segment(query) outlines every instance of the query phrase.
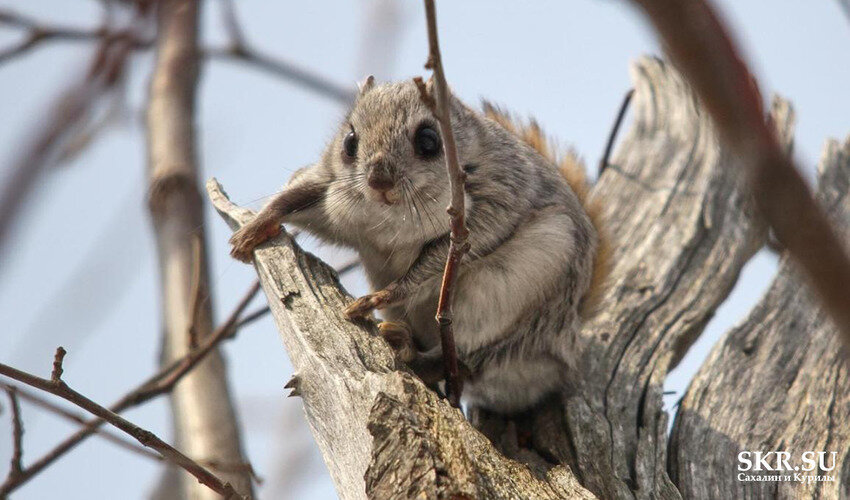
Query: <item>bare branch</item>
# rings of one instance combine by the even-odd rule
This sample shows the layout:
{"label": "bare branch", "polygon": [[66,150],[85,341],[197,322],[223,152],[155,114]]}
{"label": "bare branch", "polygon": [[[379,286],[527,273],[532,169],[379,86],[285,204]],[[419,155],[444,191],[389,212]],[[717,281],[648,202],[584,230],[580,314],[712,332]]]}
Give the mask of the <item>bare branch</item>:
{"label": "bare branch", "polygon": [[[242,313],[259,290],[259,283],[255,282],[227,318],[198,348],[191,351],[150,377],[109,407],[112,412],[119,413],[142,404],[158,396],[168,393],[181,380],[223,340],[231,337]],[[84,428],[73,434],[42,457],[31,464],[13,481],[8,481],[0,487],[0,498],[18,488],[88,437],[95,433],[104,422],[101,418],[88,421]]]}
{"label": "bare branch", "polygon": [[459,407],[462,388],[453,331],[451,302],[459,267],[463,257],[470,247],[467,242],[468,232],[465,222],[465,194],[464,190],[465,174],[459,166],[457,148],[451,125],[450,103],[451,95],[446,81],[439,47],[434,0],[425,0],[425,5],[429,46],[429,57],[425,68],[433,70],[435,93],[432,101],[427,97],[428,93],[419,79],[417,86],[438,120],[441,131],[448,175],[451,191],[451,203],[447,210],[450,217],[451,241],[441,286],[436,318],[440,326],[441,344],[443,354],[447,396],[454,406]]}
{"label": "bare branch", "polygon": [[[201,51],[202,57],[227,61],[237,61],[303,87],[345,105],[351,103],[356,95],[354,89],[339,84],[310,70],[264,52],[248,44],[236,17],[235,6],[228,0],[222,0],[225,17],[225,27],[230,38],[227,48],[206,48]],[[0,24],[5,23],[27,28],[29,33],[20,42],[0,51],[0,64],[26,54],[41,43],[52,40],[61,41],[104,41],[122,39],[128,42],[134,50],[147,50],[153,46],[153,40],[142,38],[132,30],[113,30],[106,24],[94,29],[87,29],[55,26],[43,23],[0,9]]]}
{"label": "bare branch", "polygon": [[353,88],[342,86],[312,72],[263,52],[250,45],[245,36],[238,19],[234,2],[230,0],[221,0],[225,29],[228,34],[229,39],[227,48],[209,48],[204,51],[204,56],[216,59],[237,61],[278,76],[345,105],[351,104],[356,96]]}
{"label": "bare branch", "polygon": [[[156,60],[149,84],[149,97],[146,108],[147,168],[149,187],[148,207],[153,224],[158,256],[163,325],[163,346],[161,362],[164,366],[192,351],[187,343],[187,332],[192,330],[200,343],[213,335],[213,325],[209,275],[207,267],[203,202],[199,188],[200,164],[196,150],[196,100],[201,60],[199,56],[200,2],[193,0],[160,0],[157,4]],[[171,415],[177,440],[188,453],[199,460],[220,463],[245,463],[237,416],[230,392],[225,364],[221,353],[214,347],[186,377],[184,382],[171,391]],[[252,496],[252,479],[245,471],[221,471],[221,476],[243,495]],[[182,493],[188,498],[206,499],[210,493],[184,475],[180,481]],[[196,293],[192,295],[194,263],[199,264]],[[204,298],[193,305],[194,297]],[[162,380],[166,383],[174,374]]]}
{"label": "bare branch", "polygon": [[245,45],[235,49],[231,47],[225,48],[207,48],[202,52],[205,57],[219,60],[240,62],[250,67],[262,70],[272,75],[277,76],[344,105],[350,104],[356,95],[353,88],[349,88],[336,83],[305,68],[300,67],[293,63],[276,57],[255,48],[249,48]]}
{"label": "bare branch", "polygon": [[233,0],[220,0],[223,17],[224,26],[229,38],[231,45],[235,47],[243,47],[245,44],[245,37],[238,18],[235,5]]}
{"label": "bare branch", "polygon": [[199,482],[207,486],[227,498],[242,498],[231,485],[222,481],[208,470],[162,440],[152,433],[136,425],[89,399],[60,381],[44,379],[16,369],[7,365],[0,363],[0,374],[36,388],[60,397],[74,404],[122,430],[137,440],[143,445],[157,451],[167,460],[182,468],[197,478]]}
{"label": "bare branch", "polygon": [[115,30],[105,23],[98,27],[91,29],[56,25],[45,23],[6,9],[0,9],[0,24],[24,30],[26,34],[20,42],[0,51],[0,65],[25,54],[43,42],[56,41],[74,42],[79,41],[87,42],[123,38],[131,42],[134,48],[147,48],[151,46],[151,41],[140,38],[132,29],[124,30]]}
{"label": "bare branch", "polygon": [[190,321],[188,331],[188,344],[190,349],[194,349],[198,344],[198,331],[197,324],[200,311],[202,288],[201,290],[202,269],[203,265],[202,242],[198,234],[193,236],[195,236],[192,242],[192,253],[193,257],[192,266],[192,277],[190,293],[191,300],[190,311]]}
{"label": "bare branch", "polygon": [[[81,414],[62,407],[40,396],[21,387],[3,383],[0,384],[6,391],[14,390],[18,397],[32,404],[75,423],[82,425],[88,424],[88,420]],[[126,440],[120,436],[108,430],[98,429],[97,434],[106,440],[116,445],[145,457],[158,461],[163,461],[161,455]]]}
{"label": "bare branch", "polygon": [[714,119],[726,143],[742,160],[761,214],[773,229],[778,240],[800,266],[844,336],[845,344],[850,344],[850,258],[822,211],[815,202],[806,184],[765,120],[761,97],[754,79],[724,26],[710,5],[704,0],[682,2],[675,0],[632,0],[644,9],[664,42],[668,53],[690,83]]}
{"label": "bare branch", "polygon": [[608,140],[603,155],[600,160],[598,168],[598,175],[602,174],[609,163],[609,159],[612,151],[613,145],[634,93],[634,89],[630,89],[625,95],[622,102],[616,118],[609,135]]}
{"label": "bare branch", "polygon": [[1,64],[20,56],[24,54],[37,45],[38,39],[34,36],[28,36],[20,41],[16,44],[6,48],[0,52],[0,64]]}
{"label": "bare branch", "polygon": [[11,459],[10,470],[6,482],[14,480],[22,474],[23,438],[24,431],[20,411],[20,407],[17,395],[17,391],[14,387],[6,386],[5,388],[10,401],[13,431],[12,430],[13,440],[13,451]]}
{"label": "bare branch", "polygon": [[[44,123],[40,124],[31,141],[20,148],[21,152],[7,169],[10,173],[0,197],[0,254],[2,254],[15,218],[35,185],[38,178],[48,165],[56,161],[58,147],[67,139],[77,124],[85,119],[90,109],[104,93],[115,86],[124,72],[125,64],[134,46],[134,38],[129,35],[101,37],[101,41],[94,53],[88,68],[84,75],[61,94],[49,109]],[[146,9],[139,7],[131,24],[131,30],[146,20]],[[26,24],[31,21],[21,21],[20,16],[6,14],[4,19]]]}
{"label": "bare branch", "polygon": [[62,382],[61,377],[63,373],[63,362],[64,358],[67,353],[65,349],[61,346],[56,349],[54,357],[52,373],[51,374],[51,380],[57,384]]}

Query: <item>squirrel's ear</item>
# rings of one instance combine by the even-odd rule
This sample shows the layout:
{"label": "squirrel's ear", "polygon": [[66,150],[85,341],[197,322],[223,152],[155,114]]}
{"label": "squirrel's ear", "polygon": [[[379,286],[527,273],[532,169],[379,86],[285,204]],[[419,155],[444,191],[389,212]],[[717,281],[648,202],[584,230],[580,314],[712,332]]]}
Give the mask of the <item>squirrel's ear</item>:
{"label": "squirrel's ear", "polygon": [[365,94],[374,87],[374,83],[375,79],[373,75],[369,75],[363,81],[358,83],[359,93],[361,96]]}
{"label": "squirrel's ear", "polygon": [[435,78],[432,71],[431,76],[427,79],[426,84],[426,89],[430,95],[434,95],[435,89]]}

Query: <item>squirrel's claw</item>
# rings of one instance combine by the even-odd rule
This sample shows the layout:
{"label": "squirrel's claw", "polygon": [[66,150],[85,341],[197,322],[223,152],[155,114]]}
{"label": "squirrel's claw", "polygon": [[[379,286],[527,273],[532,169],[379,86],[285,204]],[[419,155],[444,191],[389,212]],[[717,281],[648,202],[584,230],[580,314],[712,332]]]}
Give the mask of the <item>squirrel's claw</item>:
{"label": "squirrel's claw", "polygon": [[253,251],[257,246],[280,233],[280,225],[277,223],[272,224],[261,221],[253,221],[235,232],[232,236],[229,241],[232,246],[230,254],[236,259],[246,263],[251,263],[253,256]]}
{"label": "squirrel's claw", "polygon": [[344,310],[344,313],[349,320],[364,318],[370,315],[374,309],[383,309],[389,302],[389,293],[383,290],[361,297],[356,300]]}

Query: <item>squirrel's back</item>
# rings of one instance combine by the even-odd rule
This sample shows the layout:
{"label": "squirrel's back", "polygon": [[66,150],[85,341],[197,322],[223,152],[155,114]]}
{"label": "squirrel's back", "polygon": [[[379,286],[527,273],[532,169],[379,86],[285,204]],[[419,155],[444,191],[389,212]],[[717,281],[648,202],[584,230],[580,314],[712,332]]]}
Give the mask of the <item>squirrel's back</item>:
{"label": "squirrel's back", "polygon": [[577,197],[596,230],[598,240],[596,253],[594,259],[590,285],[580,304],[580,313],[583,319],[589,317],[596,309],[605,289],[610,269],[611,246],[604,229],[602,218],[602,206],[600,202],[590,198],[590,188],[587,178],[585,164],[572,148],[559,152],[551,143],[537,121],[532,119],[525,122],[485,100],[482,105],[484,115],[494,121],[528,145],[549,162],[556,166],[565,180]]}

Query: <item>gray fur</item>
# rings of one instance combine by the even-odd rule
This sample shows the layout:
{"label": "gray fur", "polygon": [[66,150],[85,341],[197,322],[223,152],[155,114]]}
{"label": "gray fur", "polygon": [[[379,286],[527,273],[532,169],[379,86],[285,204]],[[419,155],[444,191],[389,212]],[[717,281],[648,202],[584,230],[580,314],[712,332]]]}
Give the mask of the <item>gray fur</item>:
{"label": "gray fur", "polygon": [[[464,392],[469,404],[504,412],[523,410],[563,384],[573,364],[573,341],[579,325],[578,305],[589,286],[598,236],[580,202],[554,164],[493,121],[453,99],[452,119],[461,165],[472,165],[467,182],[467,219],[471,249],[462,266],[453,303],[455,338],[461,359],[474,373]],[[286,189],[319,184],[327,189],[317,201],[281,217],[327,241],[358,250],[372,290],[392,289],[392,298],[383,311],[385,319],[407,323],[420,350],[428,350],[440,344],[435,316],[437,296],[448,247],[448,215],[449,191],[443,155],[427,161],[414,155],[412,136],[423,121],[438,127],[412,81],[379,85],[364,85],[360,95],[319,162],[298,172]],[[381,202],[365,182],[369,169],[378,164],[390,171],[400,192],[400,202],[390,205]],[[359,138],[357,158],[346,164],[342,155],[344,136],[353,129]]]}

